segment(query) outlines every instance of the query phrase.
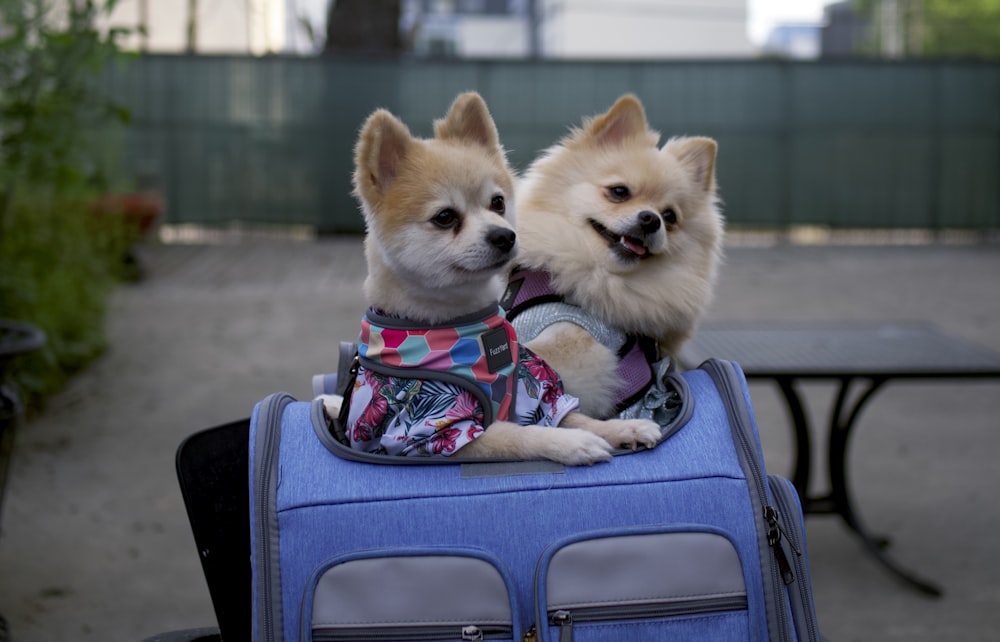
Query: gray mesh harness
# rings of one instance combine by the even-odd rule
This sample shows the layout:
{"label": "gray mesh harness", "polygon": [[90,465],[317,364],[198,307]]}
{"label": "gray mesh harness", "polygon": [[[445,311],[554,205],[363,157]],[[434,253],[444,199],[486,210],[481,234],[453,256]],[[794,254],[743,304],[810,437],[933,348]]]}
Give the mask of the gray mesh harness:
{"label": "gray mesh harness", "polygon": [[578,306],[566,302],[551,286],[548,273],[541,271],[516,269],[509,278],[508,287],[500,303],[507,312],[507,319],[516,329],[520,341],[527,343],[536,337],[547,327],[558,322],[570,322],[582,328],[619,357],[617,373],[623,384],[616,394],[616,412],[621,416],[639,416],[629,412],[638,404],[642,406],[651,386],[658,377],[655,371],[660,369],[656,363],[655,341],[648,337],[627,334],[619,329],[610,327]]}

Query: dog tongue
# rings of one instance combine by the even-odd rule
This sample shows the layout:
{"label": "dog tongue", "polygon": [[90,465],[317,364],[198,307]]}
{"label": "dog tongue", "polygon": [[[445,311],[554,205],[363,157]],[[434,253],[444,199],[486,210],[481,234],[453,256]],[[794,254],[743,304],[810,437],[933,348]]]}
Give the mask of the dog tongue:
{"label": "dog tongue", "polygon": [[643,244],[634,242],[626,236],[621,236],[620,243],[630,250],[630,251],[639,256],[644,256],[647,252],[647,248]]}

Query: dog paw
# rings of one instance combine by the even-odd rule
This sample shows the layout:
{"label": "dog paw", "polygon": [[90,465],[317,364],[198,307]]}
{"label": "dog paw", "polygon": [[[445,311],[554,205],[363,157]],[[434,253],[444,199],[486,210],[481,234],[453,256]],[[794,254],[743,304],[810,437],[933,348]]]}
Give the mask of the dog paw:
{"label": "dog paw", "polygon": [[661,440],[661,428],[656,422],[645,419],[631,419],[627,420],[617,419],[605,421],[607,429],[605,437],[613,447],[635,450],[641,445],[651,449]]}
{"label": "dog paw", "polygon": [[597,435],[583,430],[571,429],[565,429],[558,432],[565,442],[558,451],[550,454],[551,458],[566,465],[576,466],[581,465],[592,465],[596,463],[610,461],[612,457],[612,447],[607,441]]}
{"label": "dog paw", "polygon": [[343,403],[343,397],[339,395],[321,395],[316,398],[321,400],[325,411],[328,418],[332,419],[338,417]]}

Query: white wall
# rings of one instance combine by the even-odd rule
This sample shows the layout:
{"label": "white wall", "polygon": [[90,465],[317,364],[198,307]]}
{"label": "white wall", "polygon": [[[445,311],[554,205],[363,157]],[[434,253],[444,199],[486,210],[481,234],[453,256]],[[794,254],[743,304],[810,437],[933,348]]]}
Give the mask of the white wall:
{"label": "white wall", "polygon": [[[260,54],[284,49],[286,41],[286,0],[197,0],[197,16],[196,51],[200,53],[251,53]],[[177,52],[186,50],[189,0],[145,0],[148,13],[148,50],[154,52]],[[142,0],[120,0],[108,21],[110,25],[133,27],[140,23]],[[126,41],[127,47],[139,49],[144,39],[135,34]]]}
{"label": "white wall", "polygon": [[545,13],[541,31],[542,56],[560,58],[735,58],[753,56],[756,49],[747,36],[746,0],[564,0],[543,1]]}
{"label": "white wall", "polygon": [[483,18],[467,16],[463,16],[458,25],[458,55],[465,57],[524,57],[529,51],[528,25],[524,19],[513,17],[500,18],[496,17]]}

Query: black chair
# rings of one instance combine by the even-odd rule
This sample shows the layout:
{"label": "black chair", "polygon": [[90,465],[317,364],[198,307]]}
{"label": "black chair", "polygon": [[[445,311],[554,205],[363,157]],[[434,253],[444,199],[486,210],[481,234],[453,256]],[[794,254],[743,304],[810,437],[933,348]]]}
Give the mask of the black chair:
{"label": "black chair", "polygon": [[243,419],[198,432],[186,438],[177,449],[176,464],[179,483],[218,623],[218,628],[201,628],[164,633],[148,638],[145,642],[240,642],[250,640],[252,619],[250,550],[249,531],[248,442],[250,419]]}
{"label": "black chair", "polygon": [[[46,341],[46,336],[41,329],[27,323],[0,319],[0,515],[2,515],[3,499],[9,464],[12,456],[14,444],[14,433],[23,413],[23,405],[18,388],[13,381],[14,363],[19,356],[42,349]],[[6,642],[11,638],[6,620],[0,615],[0,642]]]}

